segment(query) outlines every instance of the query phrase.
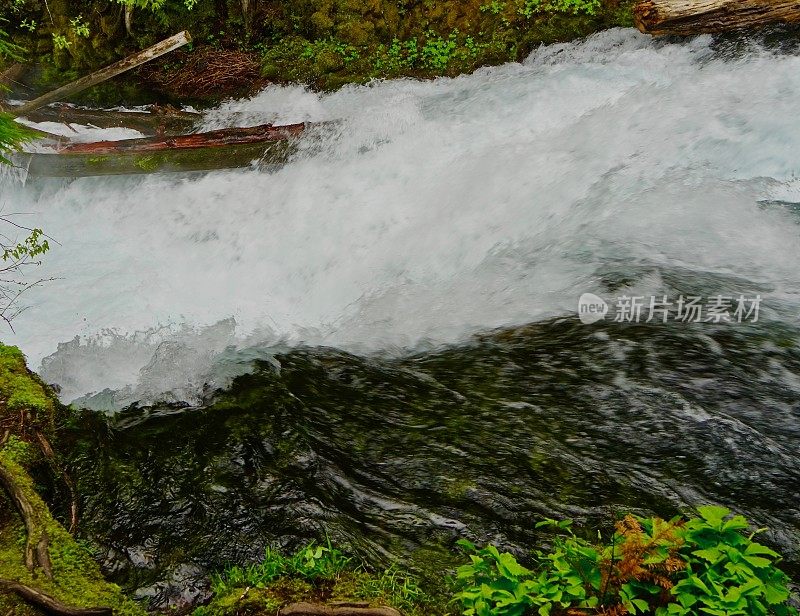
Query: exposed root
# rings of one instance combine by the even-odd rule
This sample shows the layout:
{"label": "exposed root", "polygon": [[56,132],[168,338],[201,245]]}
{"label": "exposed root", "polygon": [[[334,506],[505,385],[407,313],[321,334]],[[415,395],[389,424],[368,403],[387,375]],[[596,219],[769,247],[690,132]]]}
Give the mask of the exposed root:
{"label": "exposed root", "polygon": [[27,538],[25,547],[24,560],[27,569],[32,573],[39,567],[48,579],[53,580],[52,564],[48,553],[49,538],[45,527],[41,520],[40,516],[13,475],[0,459],[0,483],[5,489],[14,503],[24,522],[27,533]]}
{"label": "exposed root", "polygon": [[57,462],[55,454],[53,449],[49,442],[42,432],[37,430],[36,435],[41,452],[50,464],[54,472],[60,476],[68,491],[70,496],[70,523],[69,532],[74,533],[77,528],[78,520],[78,501],[73,481],[65,469],[61,468]]}
{"label": "exposed root", "polygon": [[51,616],[113,616],[113,610],[107,607],[85,608],[77,608],[68,606],[48,595],[36,589],[29,587],[17,582],[0,578],[0,590],[8,592],[13,592],[29,603],[40,609]]}

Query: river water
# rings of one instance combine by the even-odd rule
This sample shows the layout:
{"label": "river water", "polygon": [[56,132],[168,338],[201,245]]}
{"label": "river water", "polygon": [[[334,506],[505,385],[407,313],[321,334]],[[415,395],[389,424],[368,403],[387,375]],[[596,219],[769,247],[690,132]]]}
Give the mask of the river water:
{"label": "river water", "polygon": [[[304,449],[313,453],[337,480],[325,495],[303,493],[326,504],[306,518],[379,529],[373,547],[411,538],[423,526],[519,544],[530,539],[523,530],[536,513],[600,517],[616,506],[667,513],[704,502],[726,502],[773,529],[769,537],[797,565],[800,506],[800,272],[800,120],[800,55],[779,41],[714,40],[654,41],[631,30],[611,30],[575,43],[540,48],[526,60],[453,79],[385,81],[322,95],[299,87],[270,87],[251,99],[227,102],[206,115],[204,129],[275,122],[339,120],[305,138],[291,163],[271,173],[250,169],[200,175],[23,182],[6,177],[0,201],[59,240],[37,274],[57,279],[29,293],[28,306],[5,339],[19,345],[64,398],[102,409],[183,404],[207,407],[212,393],[265,358],[302,409]],[[712,322],[579,323],[576,311],[582,293],[594,293],[613,304],[621,295],[677,299],[682,296],[760,298],[758,318]],[[258,526],[241,518],[242,503],[262,502],[244,479],[227,501],[205,500],[217,525]],[[139,541],[119,527],[102,531],[119,552]],[[213,567],[219,548],[207,532],[195,561]],[[153,500],[129,506],[132,513],[153,511]],[[259,534],[263,544],[289,531]],[[352,447],[355,434],[367,434],[361,447]],[[177,460],[161,459],[164,474]]]}

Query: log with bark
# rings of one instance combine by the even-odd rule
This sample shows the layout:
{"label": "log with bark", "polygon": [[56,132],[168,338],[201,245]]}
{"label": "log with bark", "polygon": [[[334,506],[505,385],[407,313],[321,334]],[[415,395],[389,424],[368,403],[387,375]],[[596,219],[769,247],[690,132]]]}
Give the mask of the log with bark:
{"label": "log with bark", "polygon": [[713,33],[744,28],[757,27],[780,22],[800,22],[800,1],[796,0],[641,0],[634,6],[634,21],[640,31],[655,35],[692,35],[704,33]]}
{"label": "log with bark", "polygon": [[27,166],[29,177],[77,177],[174,172],[201,171],[247,167],[254,161],[260,161],[262,166],[280,165],[285,163],[294,150],[295,138],[307,130],[304,123],[280,126],[266,125],[253,127],[227,129],[168,138],[161,137],[73,144],[62,147],[52,153],[31,153],[14,155],[14,160],[23,167]]}
{"label": "log with bark", "polygon": [[103,129],[112,128],[130,128],[147,136],[184,134],[190,131],[197,122],[202,119],[202,114],[178,109],[168,106],[152,105],[148,111],[124,111],[86,108],[60,103],[27,112],[25,118],[34,122],[55,122],[65,124],[88,125]]}

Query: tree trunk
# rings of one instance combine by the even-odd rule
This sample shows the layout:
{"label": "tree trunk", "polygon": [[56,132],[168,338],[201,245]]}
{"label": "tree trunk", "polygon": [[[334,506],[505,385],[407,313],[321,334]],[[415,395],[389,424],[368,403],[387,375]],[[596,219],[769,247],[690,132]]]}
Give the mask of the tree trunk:
{"label": "tree trunk", "polygon": [[127,2],[124,6],[124,21],[126,33],[129,37],[133,35],[132,27],[133,19],[133,4]]}
{"label": "tree trunk", "polygon": [[640,31],[655,35],[689,35],[719,32],[743,28],[762,26],[778,22],[800,22],[800,1],[794,0],[641,0],[634,8],[634,17],[636,25]]}

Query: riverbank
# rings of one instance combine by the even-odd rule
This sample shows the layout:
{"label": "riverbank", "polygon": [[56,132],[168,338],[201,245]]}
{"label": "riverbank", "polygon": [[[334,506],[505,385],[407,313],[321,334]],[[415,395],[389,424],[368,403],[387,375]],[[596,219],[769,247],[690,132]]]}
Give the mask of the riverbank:
{"label": "riverbank", "polygon": [[17,348],[0,345],[0,487],[0,574],[0,613],[18,616],[36,616],[42,612],[36,607],[49,606],[52,613],[61,608],[84,609],[106,606],[114,611],[115,616],[144,616],[144,609],[126,597],[116,585],[106,582],[90,550],[67,531],[64,524],[69,525],[69,518],[58,522],[38,492],[44,489],[53,497],[72,485],[63,470],[63,460],[50,443],[56,441],[57,426],[69,420],[69,413],[35,374],[28,371],[23,354]]}
{"label": "riverbank", "polygon": [[37,0],[5,1],[0,9],[14,40],[37,65],[24,76],[17,94],[45,90],[184,29],[189,29],[195,42],[191,50],[183,50],[84,94],[79,101],[106,105],[143,102],[212,103],[230,97],[250,96],[268,83],[303,83],[319,90],[332,90],[350,83],[365,83],[375,79],[403,77],[428,78],[468,73],[482,66],[520,60],[541,44],[570,41],[610,27],[632,25],[631,0],[564,0],[546,3],[541,0],[407,0],[399,4],[388,0],[316,0],[305,2],[282,0],[219,3],[212,0],[199,0],[190,7],[175,1],[160,4],[160,8],[131,8],[130,29],[126,29],[126,10],[120,4],[97,1],[79,5],[62,0],[47,7]]}

